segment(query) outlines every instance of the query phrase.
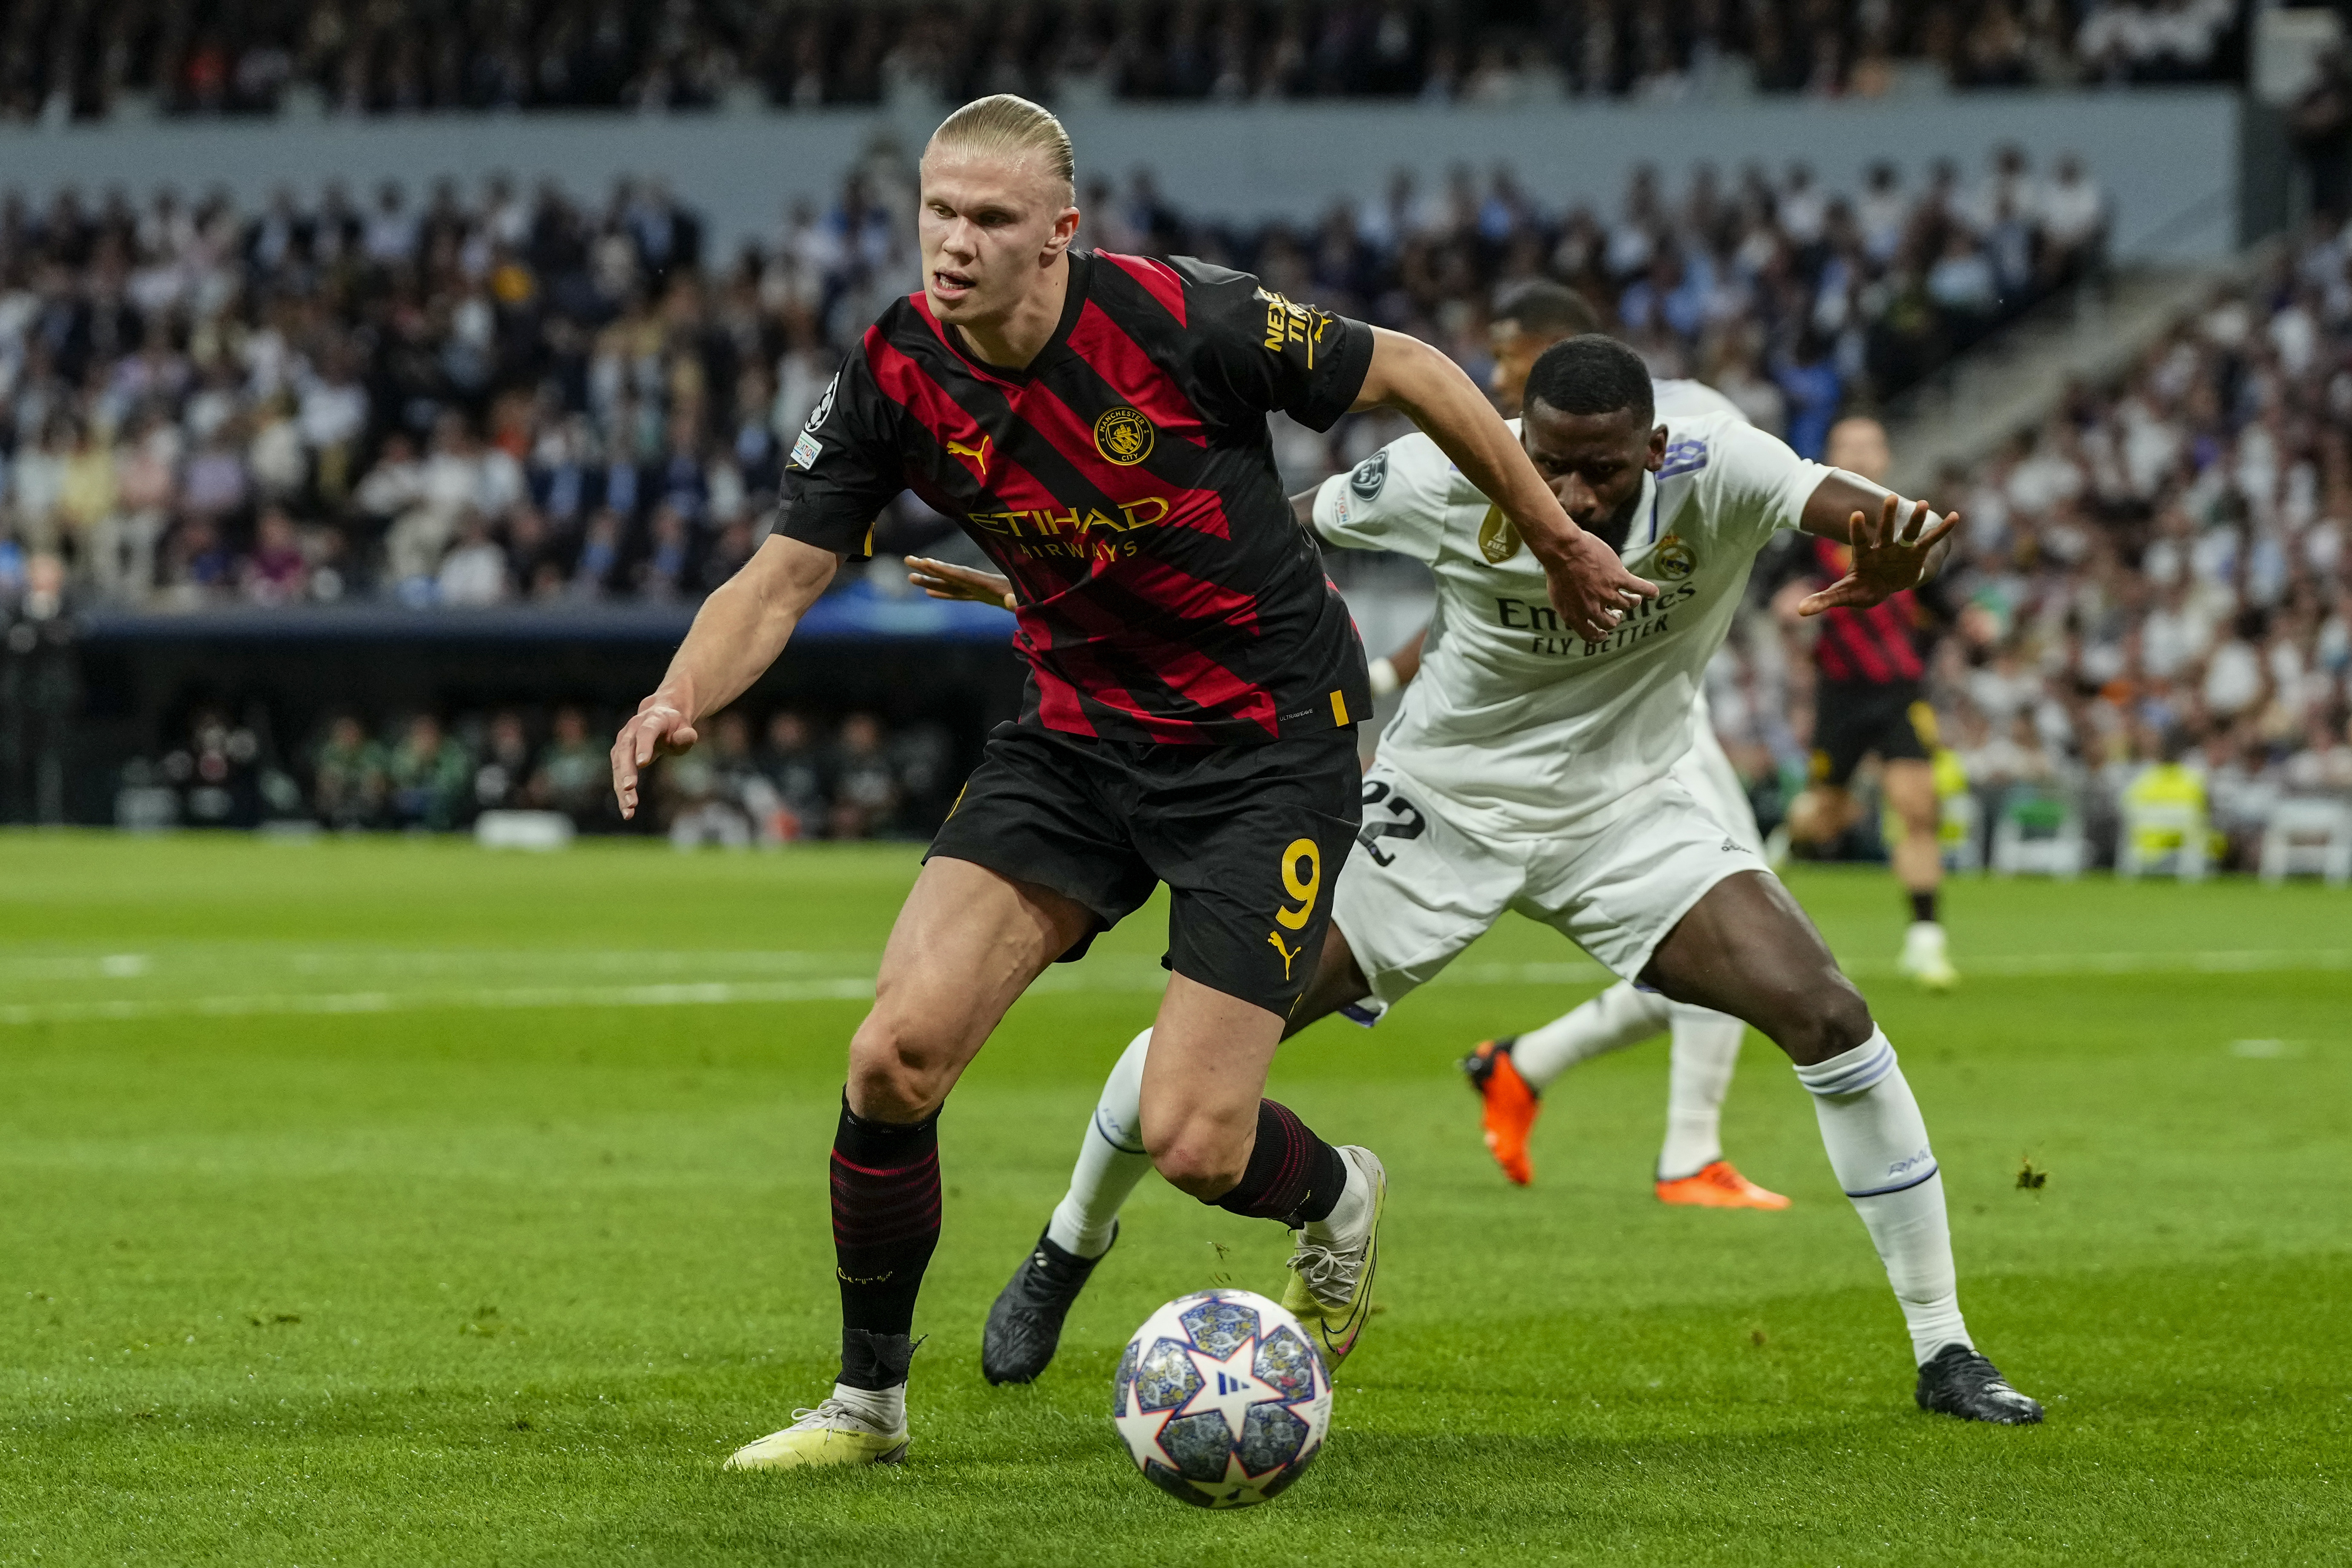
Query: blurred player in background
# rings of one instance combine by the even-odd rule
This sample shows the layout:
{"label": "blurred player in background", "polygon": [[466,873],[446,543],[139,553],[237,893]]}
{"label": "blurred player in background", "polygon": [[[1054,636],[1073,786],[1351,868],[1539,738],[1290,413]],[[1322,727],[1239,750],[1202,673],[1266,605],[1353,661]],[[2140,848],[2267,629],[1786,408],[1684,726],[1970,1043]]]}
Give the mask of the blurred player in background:
{"label": "blurred player in background", "polygon": [[[1317,976],[1288,1019],[1286,1035],[1340,1009],[1368,1023],[1437,974],[1509,910],[1549,924],[1622,976],[1749,1021],[1784,1048],[1813,1099],[1825,1151],[1883,1260],[1913,1342],[1921,1408],[1997,1424],[2031,1424],[2042,1413],[1972,1346],[1959,1312],[1941,1181],[1919,1110],[1883,1029],[1756,848],[1733,837],[1676,775],[1694,720],[1690,694],[1736,616],[1757,552],[1782,528],[1850,542],[1853,569],[1804,603],[1803,613],[1879,601],[1934,573],[1955,523],[1856,478],[1811,462],[1733,416],[1657,423],[1649,374],[1630,348],[1596,334],[1557,342],[1532,367],[1521,440],[1570,515],[1661,585],[1660,596],[1602,640],[1567,633],[1541,602],[1541,575],[1507,517],[1424,436],[1391,443],[1370,463],[1292,500],[1303,526],[1330,546],[1402,551],[1431,566],[1439,588],[1426,664],[1365,778],[1360,847],[1342,870]],[[1066,1260],[1101,1257],[1116,1236],[1118,1210],[1147,1164],[1134,1138],[1152,1031],[1143,1033],[1112,1069],[1066,1196],[992,1310],[982,1354],[991,1382],[1029,1381],[1046,1365],[1086,1275]],[[979,574],[916,560],[916,582],[939,596],[995,596],[1006,584]]]}
{"label": "blurred player in background", "polygon": [[[1814,737],[1809,787],[1790,804],[1787,820],[1792,840],[1825,848],[1835,844],[1862,820],[1864,806],[1848,784],[1865,755],[1879,759],[1885,801],[1898,824],[1892,867],[1908,899],[1911,919],[1898,962],[1900,970],[1927,990],[1947,990],[1958,982],[1937,908],[1942,868],[1939,801],[1933,763],[1937,721],[1924,693],[1925,643],[1933,626],[1949,623],[1950,614],[1940,585],[1930,583],[1872,606],[1837,608],[1821,616],[1813,647],[1815,669]],[[1824,456],[1829,463],[1879,482],[1892,465],[1886,433],[1877,420],[1853,416],[1832,426]],[[1849,570],[1845,546],[1816,538],[1779,601],[1784,608]]]}
{"label": "blurred player in background", "polygon": [[[1696,1206],[1781,1209],[1790,1200],[1748,1180],[1722,1153],[1721,1112],[1746,1030],[1740,1019],[1705,1007],[1671,1002],[1658,992],[1622,980],[1562,1017],[1519,1035],[1480,1043],[1460,1065],[1481,1096],[1486,1144],[1508,1180],[1523,1185],[1533,1179],[1528,1141],[1545,1088],[1577,1063],[1633,1046],[1671,1028],[1669,1097],[1665,1136],[1654,1173],[1654,1192],[1664,1203]],[[1580,295],[1555,283],[1538,281],[1515,293],[1496,313],[1490,330],[1494,363],[1489,388],[1505,414],[1518,414],[1528,375],[1538,356],[1555,342],[1598,330],[1596,314]],[[1715,733],[1702,680],[1695,689],[1691,747],[1672,773],[1735,838],[1760,858],[1763,841],[1744,788]],[[1653,379],[1654,417],[1669,430],[1691,419],[1720,416],[1747,423],[1736,404],[1696,380]],[[1376,695],[1411,679],[1419,668],[1426,632],[1371,668]]]}
{"label": "blurred player in background", "polygon": [[832,1214],[843,1324],[841,1373],[829,1397],[730,1459],[742,1469],[896,1462],[908,1449],[906,1397],[917,1294],[941,1231],[937,1118],[958,1077],[1035,978],[1170,886],[1169,979],[1133,1121],[1161,1173],[1202,1202],[1288,1226],[1297,1240],[1284,1300],[1336,1364],[1368,1319],[1386,1176],[1369,1150],[1330,1145],[1263,1091],[1268,1062],[1314,967],[1360,813],[1355,724],[1370,710],[1363,655],[1347,610],[1282,494],[1265,416],[1277,407],[1318,431],[1354,406],[1400,410],[1493,495],[1538,561],[1544,612],[1580,636],[1609,639],[1658,592],[1574,522],[1468,376],[1428,344],[1288,301],[1226,268],[1074,250],[1073,150],[1058,120],[1029,101],[1001,94],[962,107],[935,132],[920,163],[923,290],[887,308],[818,401],[787,462],[782,522],[753,560],[705,602],[663,680],[613,745],[614,788],[626,816],[652,758],[682,750],[773,661],[844,560],[867,555],[876,515],[907,488],[957,521],[1005,574],[1031,677],[1019,720],[998,726],[929,852],[886,944],[873,1007],[855,1035],[831,1160]]}

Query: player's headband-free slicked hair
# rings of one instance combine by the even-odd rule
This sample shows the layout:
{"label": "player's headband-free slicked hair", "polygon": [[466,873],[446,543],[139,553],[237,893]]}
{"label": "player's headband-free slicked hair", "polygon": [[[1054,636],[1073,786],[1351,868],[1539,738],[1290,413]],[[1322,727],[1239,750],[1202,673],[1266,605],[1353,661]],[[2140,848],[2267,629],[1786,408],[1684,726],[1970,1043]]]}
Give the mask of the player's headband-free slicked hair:
{"label": "player's headband-free slicked hair", "polygon": [[1549,337],[1577,335],[1597,331],[1601,324],[1596,311],[1579,293],[1548,279],[1535,279],[1518,288],[1506,298],[1491,318],[1496,324],[1510,322],[1530,335]]}
{"label": "player's headband-free slicked hair", "polygon": [[1072,142],[1060,120],[1047,109],[1016,95],[999,93],[970,101],[949,115],[932,134],[930,147],[1034,159],[1068,191],[1074,190],[1075,164]]}
{"label": "player's headband-free slicked hair", "polygon": [[1555,411],[1574,416],[1605,415],[1633,408],[1647,423],[1655,407],[1648,366],[1629,346],[1601,333],[1586,333],[1563,340],[1549,346],[1535,360],[1523,395],[1529,406],[1539,401]]}

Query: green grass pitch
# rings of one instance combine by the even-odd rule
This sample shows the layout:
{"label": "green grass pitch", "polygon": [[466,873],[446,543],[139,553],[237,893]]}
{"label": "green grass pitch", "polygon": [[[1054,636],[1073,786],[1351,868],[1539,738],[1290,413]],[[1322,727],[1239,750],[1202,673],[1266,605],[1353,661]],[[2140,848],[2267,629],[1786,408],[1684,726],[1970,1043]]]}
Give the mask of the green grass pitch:
{"label": "green grass pitch", "polygon": [[1927,1112],[1951,1200],[1964,1307],[1980,1344],[2051,1412],[2039,1430],[1990,1430],[1917,1414],[1902,1326],[1862,1228],[1828,1174],[1807,1100],[1776,1051],[1752,1034],[1726,1117],[1729,1152],[1796,1205],[1783,1215],[1666,1210],[1647,1189],[1665,1089],[1662,1044],[1576,1071],[1548,1098],[1532,1189],[1508,1189],[1487,1162],[1451,1059],[1478,1037],[1535,1024],[1597,988],[1598,973],[1549,933],[1515,920],[1373,1033],[1327,1022],[1286,1048],[1275,1090],[1328,1135],[1376,1147],[1393,1176],[1381,1315],[1342,1374],[1328,1452],[1287,1497],[1237,1516],[1185,1510],[1133,1475],[1106,1418],[1115,1352],[1152,1305],[1215,1281],[1273,1289],[1286,1238],[1147,1184],[1047,1377],[1026,1390],[985,1387],[976,1348],[984,1309],[1055,1200],[1102,1072],[1152,1008],[1160,916],[1150,910],[1018,1006],[943,1118],[947,1231],[920,1308],[909,1463],[860,1474],[727,1476],[719,1461],[826,1391],[836,1322],[823,1177],[845,1044],[916,854],[898,846],[726,858],[605,843],[540,858],[427,840],[312,843],[9,836],[0,850],[0,1562],[56,1563],[2296,1563],[2352,1558],[2351,895],[2318,888],[1958,882],[1947,898],[1963,988],[1929,999],[1891,978],[1900,903],[1884,873],[1800,871],[1792,884],[1870,994]]}

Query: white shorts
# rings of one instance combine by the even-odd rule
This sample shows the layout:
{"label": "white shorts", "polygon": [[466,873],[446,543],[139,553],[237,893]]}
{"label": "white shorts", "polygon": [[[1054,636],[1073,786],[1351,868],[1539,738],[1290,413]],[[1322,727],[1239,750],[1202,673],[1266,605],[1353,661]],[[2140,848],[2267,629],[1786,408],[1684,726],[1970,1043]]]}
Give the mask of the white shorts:
{"label": "white shorts", "polygon": [[1677,768],[1644,789],[1637,805],[1588,834],[1496,843],[1472,837],[1447,819],[1445,798],[1426,790],[1386,763],[1376,762],[1364,779],[1366,837],[1350,854],[1339,880],[1332,914],[1371,989],[1372,1002],[1354,1010],[1377,1013],[1426,983],[1511,910],[1556,930],[1626,980],[1638,977],[1658,944],[1699,899],[1727,876],[1769,868],[1748,837],[1754,821],[1744,810],[1738,826],[1725,824],[1699,802]]}
{"label": "white shorts", "polygon": [[1745,788],[1720,743],[1702,707],[1690,748],[1670,771],[1670,776],[1680,782],[1717,821],[1750,850],[1761,856],[1763,838]]}

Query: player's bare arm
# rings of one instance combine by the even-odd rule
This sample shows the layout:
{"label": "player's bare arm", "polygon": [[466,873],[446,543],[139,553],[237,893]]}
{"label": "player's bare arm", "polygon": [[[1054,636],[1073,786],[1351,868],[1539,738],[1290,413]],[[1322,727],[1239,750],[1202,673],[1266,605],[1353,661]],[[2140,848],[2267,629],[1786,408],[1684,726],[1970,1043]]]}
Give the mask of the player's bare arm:
{"label": "player's bare arm", "polygon": [[1611,546],[1589,534],[1549,487],[1475,384],[1443,353],[1406,334],[1375,328],[1373,356],[1354,408],[1387,406],[1405,414],[1439,446],[1470,482],[1505,512],[1545,569],[1552,605],[1568,626],[1590,641],[1605,640],[1633,602],[1657,595],[1657,587],[1627,571]]}
{"label": "player's bare arm", "polygon": [[740,572],[706,599],[661,682],[618,733],[610,755],[614,792],[624,818],[633,817],[637,805],[639,773],[656,756],[681,753],[697,742],[698,723],[741,694],[775,661],[805,610],[823,594],[840,564],[836,554],[796,540],[771,537]]}
{"label": "player's bare arm", "polygon": [[1846,542],[1852,549],[1852,567],[1840,581],[1804,598],[1797,606],[1797,615],[1809,617],[1836,606],[1869,606],[1935,576],[1948,551],[1948,540],[1961,518],[1957,511],[1937,520],[1926,500],[1910,501],[1908,520],[1901,521],[1905,499],[1832,470],[1809,499],[1801,518],[1804,531]]}

